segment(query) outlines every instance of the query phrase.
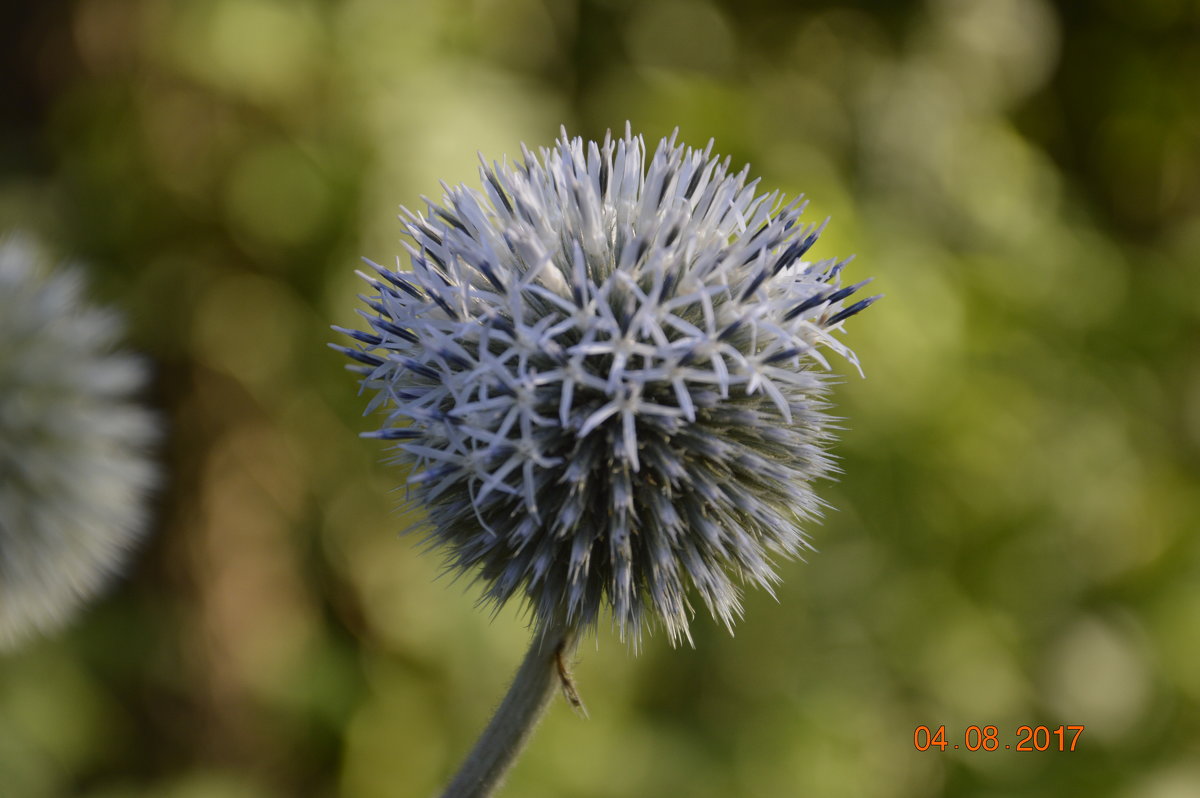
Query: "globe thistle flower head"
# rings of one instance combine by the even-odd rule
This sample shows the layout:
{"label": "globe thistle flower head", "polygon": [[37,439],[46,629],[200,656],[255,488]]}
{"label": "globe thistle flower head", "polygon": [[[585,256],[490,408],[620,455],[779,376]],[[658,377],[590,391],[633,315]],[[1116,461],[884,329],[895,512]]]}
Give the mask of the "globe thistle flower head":
{"label": "globe thistle flower head", "polygon": [[652,155],[628,130],[623,138],[595,143],[562,135],[556,145],[513,165],[482,163],[480,189],[444,186],[446,196],[423,213],[403,212],[408,263],[389,269],[370,262],[367,331],[335,328],[357,340],[344,350],[372,397],[367,410],[387,409],[387,420],[371,437],[394,441],[396,460],[410,467],[410,497],[426,507],[429,545],[446,549],[451,572],[473,573],[496,608],[520,595],[539,622],[593,627],[605,605],[635,646],[644,627],[657,620],[675,642],[687,637],[696,596],[727,627],[740,615],[743,584],[772,589],[776,560],[796,556],[808,546],[802,526],[822,508],[811,483],[831,473],[825,349],[856,363],[854,355],[833,333],[876,298],[848,302],[864,283],[841,287],[844,260],[806,260],[823,227],[801,224],[802,202],[783,203],[779,193],[761,194],[746,170],[731,174],[729,160],[664,139]]}
{"label": "globe thistle flower head", "polygon": [[139,538],[144,525],[146,493],[155,480],[155,470],[145,452],[157,435],[152,414],[131,401],[130,395],[142,387],[145,378],[140,361],[113,350],[122,330],[117,316],[84,303],[79,273],[66,267],[46,275],[39,250],[25,238],[0,239],[0,650],[14,647],[36,631],[49,631],[60,625],[109,582]]}

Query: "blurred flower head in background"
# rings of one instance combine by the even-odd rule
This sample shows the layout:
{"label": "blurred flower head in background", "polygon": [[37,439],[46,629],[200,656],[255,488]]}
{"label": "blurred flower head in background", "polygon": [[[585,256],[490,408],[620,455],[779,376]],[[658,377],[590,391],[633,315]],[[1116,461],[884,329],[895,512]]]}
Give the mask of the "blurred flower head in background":
{"label": "blurred flower head in background", "polygon": [[37,245],[23,237],[0,239],[0,650],[15,646],[35,631],[48,632],[64,623],[88,599],[96,594],[122,565],[145,527],[147,493],[156,481],[156,469],[146,452],[158,435],[153,415],[131,399],[146,381],[142,364],[130,355],[113,351],[123,329],[116,314],[88,305],[82,295],[84,284],[77,269],[61,268],[49,274]]}
{"label": "blurred flower head in background", "polygon": [[428,513],[430,545],[446,547],[454,572],[475,572],[493,606],[522,593],[539,624],[559,622],[590,628],[606,604],[635,645],[648,622],[661,621],[673,642],[689,638],[693,593],[728,627],[740,614],[741,583],[772,588],[775,558],[794,556],[807,547],[803,527],[822,507],[810,484],[832,470],[823,448],[831,436],[821,347],[857,361],[832,333],[876,298],[842,304],[863,285],[839,286],[845,260],[806,261],[821,228],[799,224],[803,203],[760,192],[746,169],[731,175],[728,160],[665,140],[648,159],[643,139],[627,133],[599,144],[566,137],[515,165],[482,165],[482,190],[446,186],[443,203],[404,217],[410,270],[375,268],[382,280],[364,275],[376,293],[367,300],[370,332],[342,330],[361,344],[344,350],[374,396],[367,411],[386,407],[389,419],[373,436],[396,442],[396,461],[412,467],[408,483]]}

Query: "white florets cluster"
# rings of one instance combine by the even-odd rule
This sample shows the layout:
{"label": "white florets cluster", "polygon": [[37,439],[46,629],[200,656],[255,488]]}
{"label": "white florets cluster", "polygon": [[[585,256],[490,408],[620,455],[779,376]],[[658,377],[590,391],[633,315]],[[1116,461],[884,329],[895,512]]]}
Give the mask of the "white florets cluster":
{"label": "white florets cluster", "polygon": [[12,647],[36,631],[49,631],[63,623],[84,601],[97,593],[125,560],[144,527],[147,492],[155,480],[155,469],[145,452],[157,435],[152,415],[130,399],[145,383],[141,362],[112,350],[122,332],[117,316],[84,303],[80,275],[71,268],[45,274],[40,253],[27,239],[0,240],[0,649]]}
{"label": "white florets cluster", "polygon": [[374,437],[396,442],[396,459],[412,467],[408,483],[427,510],[431,544],[447,548],[452,569],[475,574],[496,607],[515,595],[524,596],[538,621],[590,627],[607,604],[622,632],[636,640],[647,621],[658,618],[674,641],[687,636],[694,594],[727,626],[739,615],[742,582],[769,588],[777,579],[772,560],[796,555],[807,546],[801,525],[822,507],[810,483],[830,473],[824,348],[856,360],[831,332],[875,299],[842,305],[860,286],[839,287],[844,261],[804,259],[822,228],[798,224],[803,204],[760,193],[746,170],[730,175],[729,161],[664,140],[647,163],[644,141],[629,134],[598,143],[567,138],[516,165],[482,164],[482,190],[446,186],[442,205],[429,202],[426,215],[405,211],[407,265],[391,270],[372,263],[369,332],[338,329],[361,343],[345,350],[387,420]]}

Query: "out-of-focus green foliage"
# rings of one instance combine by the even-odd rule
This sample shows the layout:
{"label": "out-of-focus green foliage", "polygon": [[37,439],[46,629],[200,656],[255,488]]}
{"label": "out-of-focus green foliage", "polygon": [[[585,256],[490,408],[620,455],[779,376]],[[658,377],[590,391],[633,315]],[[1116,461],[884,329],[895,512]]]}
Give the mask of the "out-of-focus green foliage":
{"label": "out-of-focus green foliage", "polygon": [[[154,396],[171,425],[157,531],[126,580],[67,633],[0,659],[0,794],[6,798],[427,797],[445,780],[499,698],[527,640],[515,611],[490,620],[399,532],[410,521],[393,513],[402,476],[383,466],[340,356],[325,349],[329,323],[352,324],[358,255],[385,261],[401,251],[393,213],[447,182],[475,181],[476,150],[493,159],[551,142],[560,125],[590,138],[630,121],[652,141],[679,126],[682,139],[749,161],[766,186],[809,195],[813,218],[833,217],[817,255],[858,253],[852,276],[875,275],[887,299],[854,321],[849,337],[867,370],[839,386],[845,477],[825,491],[837,509],[813,534],[820,554],[786,567],[778,602],[753,593],[735,640],[701,618],[694,652],[651,639],[636,660],[607,632],[582,646],[577,675],[592,719],[555,707],[511,779],[508,796],[1098,796],[1176,798],[1200,794],[1200,99],[1200,6],[1181,0],[1052,4],[1042,0],[861,3],[709,0],[340,0],[76,0],[4,11],[0,137],[0,223],[34,230],[93,265],[96,293],[132,318],[132,342],[156,363]],[[914,727],[945,725],[951,745],[972,725],[995,725],[1014,747],[1018,725],[1086,725],[1075,752],[915,751]]]}

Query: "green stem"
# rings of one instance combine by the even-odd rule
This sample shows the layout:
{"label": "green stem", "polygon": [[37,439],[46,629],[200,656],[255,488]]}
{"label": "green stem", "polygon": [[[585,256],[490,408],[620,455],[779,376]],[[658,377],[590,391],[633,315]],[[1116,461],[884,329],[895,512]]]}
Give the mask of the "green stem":
{"label": "green stem", "polygon": [[484,798],[495,794],[547,708],[557,689],[561,687],[569,702],[579,711],[583,708],[566,669],[566,658],[572,654],[576,643],[576,630],[560,624],[535,633],[530,648],[516,674],[508,692],[486,728],[444,794],[442,798]]}

